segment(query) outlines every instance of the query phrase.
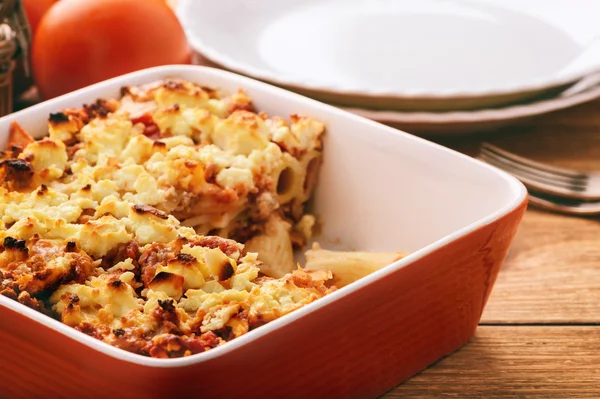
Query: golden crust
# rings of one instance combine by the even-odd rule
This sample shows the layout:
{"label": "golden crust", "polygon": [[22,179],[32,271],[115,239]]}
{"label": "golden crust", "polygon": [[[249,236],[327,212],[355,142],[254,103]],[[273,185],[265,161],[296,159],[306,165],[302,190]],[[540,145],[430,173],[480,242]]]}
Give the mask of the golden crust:
{"label": "golden crust", "polygon": [[323,125],[309,118],[293,115],[289,124],[283,119],[255,113],[251,100],[242,90],[229,95],[186,81],[170,80],[122,89],[121,100],[99,100],[83,107],[49,114],[48,137],[34,142],[18,125],[13,126],[13,143],[0,159],[0,293],[55,317],[78,330],[123,349],[153,357],[182,357],[213,348],[330,293],[331,274],[294,270],[278,280],[264,275],[270,268],[263,266],[255,253],[245,253],[243,243],[266,231],[267,221],[276,218],[294,227],[295,243],[309,237],[311,225],[301,222],[306,194],[303,190],[303,171],[291,179],[299,193],[282,207],[280,175],[303,162],[306,155],[320,150]]}

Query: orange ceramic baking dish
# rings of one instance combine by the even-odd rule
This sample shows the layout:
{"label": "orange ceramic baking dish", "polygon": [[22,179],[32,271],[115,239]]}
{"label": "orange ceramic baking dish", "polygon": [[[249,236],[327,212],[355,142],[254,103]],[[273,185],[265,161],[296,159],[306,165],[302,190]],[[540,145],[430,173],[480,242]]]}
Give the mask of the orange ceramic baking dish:
{"label": "orange ceramic baking dish", "polygon": [[166,66],[132,73],[62,96],[0,119],[0,145],[5,145],[9,124],[14,120],[39,137],[45,134],[47,114],[102,98],[117,98],[120,86],[140,84],[173,76],[229,91],[243,88],[254,101],[257,109],[276,115],[305,114],[324,122],[327,127],[322,168],[313,206],[324,227],[318,240],[322,245],[369,251],[407,251],[412,254],[317,301],[212,350],[184,358],[170,359],[147,358],[115,348],[84,334],[8,298],[0,296],[0,396],[4,398],[346,398],[374,398],[466,343],[472,336],[526,207],[527,192],[517,180],[476,160],[424,140],[281,89],[230,73],[198,66]]}

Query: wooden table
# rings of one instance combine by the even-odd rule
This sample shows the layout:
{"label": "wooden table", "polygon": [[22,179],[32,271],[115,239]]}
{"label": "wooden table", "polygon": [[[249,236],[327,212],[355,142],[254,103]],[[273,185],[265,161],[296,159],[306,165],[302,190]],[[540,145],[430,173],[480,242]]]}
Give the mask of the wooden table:
{"label": "wooden table", "polygon": [[[469,344],[384,395],[386,399],[401,398],[600,398],[600,218],[576,218],[528,209],[508,258],[498,278],[476,334]],[[441,144],[471,155],[475,154],[481,142],[487,141],[509,150],[537,160],[584,170],[600,170],[600,100],[579,107],[540,117],[525,123],[488,134],[449,139],[436,140]]]}

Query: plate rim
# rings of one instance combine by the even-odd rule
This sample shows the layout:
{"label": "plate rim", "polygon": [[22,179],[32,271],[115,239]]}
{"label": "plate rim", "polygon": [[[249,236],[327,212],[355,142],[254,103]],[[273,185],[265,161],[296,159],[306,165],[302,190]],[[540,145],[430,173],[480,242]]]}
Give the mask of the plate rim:
{"label": "plate rim", "polygon": [[179,0],[175,11],[182,25],[188,39],[190,46],[208,60],[230,71],[290,89],[309,91],[317,93],[332,94],[341,96],[374,98],[392,100],[424,100],[439,101],[450,100],[458,98],[474,100],[521,93],[547,91],[571,84],[587,75],[600,71],[600,63],[568,73],[560,78],[547,77],[524,84],[508,85],[502,88],[454,89],[441,90],[434,92],[427,90],[408,90],[404,92],[365,88],[357,89],[346,89],[333,84],[326,85],[308,82],[303,79],[295,78],[287,78],[274,71],[256,67],[244,62],[238,61],[233,57],[216,49],[197,36],[189,26],[192,14],[185,11],[197,0]]}
{"label": "plate rim", "polygon": [[339,107],[342,109],[378,122],[389,123],[409,123],[435,125],[442,125],[458,123],[476,123],[498,121],[508,121],[527,117],[531,117],[573,107],[600,98],[600,83],[599,83],[583,91],[567,96],[559,96],[529,103],[496,108],[459,111],[439,112],[407,112],[391,110],[375,110],[356,107]]}

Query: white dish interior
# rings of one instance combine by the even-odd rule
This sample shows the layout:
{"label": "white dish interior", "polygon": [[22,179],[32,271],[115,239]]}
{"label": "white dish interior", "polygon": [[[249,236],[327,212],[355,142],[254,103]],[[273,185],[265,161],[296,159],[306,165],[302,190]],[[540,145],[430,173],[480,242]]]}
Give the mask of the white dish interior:
{"label": "white dish interior", "polygon": [[178,11],[194,48],[212,60],[230,69],[279,84],[321,90],[388,95],[476,95],[524,90],[567,83],[600,66],[600,39],[593,41],[600,33],[597,17],[600,13],[600,1],[579,0],[576,7],[569,0],[402,0],[265,0],[261,1],[235,0],[212,2],[182,0]]}
{"label": "white dish interior", "polygon": [[15,120],[38,138],[46,134],[48,113],[91,102],[100,97],[118,98],[120,86],[140,84],[163,78],[177,77],[230,91],[243,87],[254,100],[257,109],[284,116],[295,113],[309,115],[324,122],[327,128],[324,150],[324,161],[314,202],[314,209],[323,222],[323,232],[319,240],[325,244],[339,242],[346,248],[375,251],[409,251],[413,254],[314,303],[209,352],[182,359],[149,359],[117,349],[87,336],[5,297],[0,296],[0,305],[5,305],[106,353],[139,363],[158,366],[176,366],[205,359],[244,344],[273,329],[367,284],[388,274],[443,245],[495,220],[514,209],[525,199],[526,192],[522,184],[510,176],[483,163],[443,147],[341,110],[257,81],[219,70],[196,66],[169,66],[145,70],[106,81],[29,108],[0,119],[0,146],[4,147],[10,122]]}

